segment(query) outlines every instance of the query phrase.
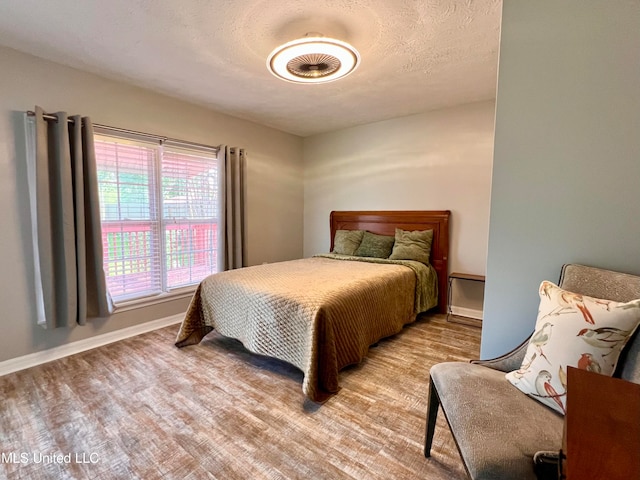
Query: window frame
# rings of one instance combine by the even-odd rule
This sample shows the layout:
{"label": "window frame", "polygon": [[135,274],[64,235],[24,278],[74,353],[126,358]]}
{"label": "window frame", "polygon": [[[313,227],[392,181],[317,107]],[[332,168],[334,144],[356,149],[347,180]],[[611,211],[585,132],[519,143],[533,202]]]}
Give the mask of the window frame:
{"label": "window frame", "polygon": [[[160,291],[129,295],[114,301],[114,309],[120,312],[145,307],[192,296],[201,280],[197,280],[193,284],[169,287],[167,263],[170,255],[166,248],[166,226],[173,221],[171,217],[165,217],[163,198],[163,157],[165,148],[175,153],[181,149],[190,154],[200,153],[207,157],[211,157],[216,163],[216,168],[220,171],[218,154],[219,147],[172,139],[144,133],[136,132],[101,125],[94,127],[94,142],[99,142],[104,137],[115,139],[120,143],[138,147],[145,144],[155,149],[153,165],[153,189],[149,191],[150,216],[148,220],[117,220],[113,223],[121,224],[128,221],[136,223],[148,223],[157,237],[157,245],[159,258],[153,260],[159,267]],[[219,196],[214,216],[207,220],[191,219],[185,220],[191,225],[199,224],[220,225],[220,201],[222,200]],[[218,192],[220,192],[221,177],[217,177]],[[110,221],[101,219],[101,227]],[[218,239],[216,248],[220,248],[220,243]],[[214,255],[219,256],[214,250]],[[97,166],[98,172],[101,167]]]}

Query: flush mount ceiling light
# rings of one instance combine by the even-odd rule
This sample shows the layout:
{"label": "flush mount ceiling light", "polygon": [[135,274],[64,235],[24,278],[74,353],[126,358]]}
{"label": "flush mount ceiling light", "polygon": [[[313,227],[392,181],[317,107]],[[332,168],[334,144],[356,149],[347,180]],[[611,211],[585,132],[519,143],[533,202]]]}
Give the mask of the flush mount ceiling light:
{"label": "flush mount ceiling light", "polygon": [[271,73],[283,80],[298,83],[324,83],[336,80],[349,74],[356,69],[360,61],[360,56],[356,49],[348,43],[323,36],[317,33],[309,33],[303,38],[286,43],[273,50],[267,59],[267,66]]}

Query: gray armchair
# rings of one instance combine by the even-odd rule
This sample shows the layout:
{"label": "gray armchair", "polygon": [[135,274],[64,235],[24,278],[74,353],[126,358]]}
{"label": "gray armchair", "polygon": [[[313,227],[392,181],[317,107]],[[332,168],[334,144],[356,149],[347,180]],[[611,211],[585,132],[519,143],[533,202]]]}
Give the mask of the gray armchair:
{"label": "gray armchair", "polygon": [[[561,447],[564,417],[516,389],[506,380],[504,374],[520,367],[528,344],[528,340],[511,352],[495,359],[482,361],[440,363],[431,368],[424,455],[430,458],[438,407],[442,408],[470,479],[536,479],[533,458],[538,451],[558,451]],[[562,267],[559,285],[566,290],[597,298],[626,302],[640,297],[640,277],[581,265],[569,264]],[[619,361],[615,376],[640,384],[640,340],[637,332],[625,347]]]}

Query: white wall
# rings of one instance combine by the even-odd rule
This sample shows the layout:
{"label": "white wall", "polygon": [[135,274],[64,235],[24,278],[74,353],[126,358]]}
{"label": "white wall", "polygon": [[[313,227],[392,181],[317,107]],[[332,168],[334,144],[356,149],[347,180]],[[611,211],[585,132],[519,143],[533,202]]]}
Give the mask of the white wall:
{"label": "white wall", "polygon": [[625,0],[537,0],[508,0],[503,6],[491,206],[491,216],[481,355],[485,358],[501,354],[520,343],[533,330],[539,299],[536,290],[543,279],[557,281],[562,263],[573,262],[640,274],[640,2]]}
{"label": "white wall", "polygon": [[[484,102],[455,108],[394,119],[304,138],[304,256],[328,251],[330,246],[329,213],[333,210],[438,210],[447,209],[452,211],[451,230],[450,270],[481,274],[485,273],[488,231],[494,124],[494,102]],[[481,308],[481,300],[476,296],[468,308]]]}
{"label": "white wall", "polygon": [[303,190],[302,139],[270,128],[217,113],[201,107],[49,62],[5,48],[0,48],[0,242],[2,261],[0,273],[0,361],[156,319],[173,315],[186,309],[187,300],[172,301],[153,307],[116,314],[109,319],[96,319],[87,326],[47,331],[36,325],[33,296],[32,260],[30,251],[31,235],[24,154],[23,113],[39,105],[49,112],[62,111],[90,116],[93,122],[208,144],[225,144],[244,147],[248,153],[248,262],[253,264],[298,258],[302,255]]}

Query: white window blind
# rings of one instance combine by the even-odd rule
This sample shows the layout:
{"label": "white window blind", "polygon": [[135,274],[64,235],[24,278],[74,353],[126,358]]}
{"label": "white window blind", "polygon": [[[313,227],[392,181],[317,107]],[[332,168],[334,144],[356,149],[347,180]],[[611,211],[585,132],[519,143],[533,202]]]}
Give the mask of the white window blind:
{"label": "white window blind", "polygon": [[95,136],[95,144],[100,202],[105,273],[110,294],[116,303],[168,292],[174,289],[196,284],[209,275],[217,271],[217,247],[218,181],[216,151],[178,144],[161,143],[130,135],[122,136],[100,131]]}

